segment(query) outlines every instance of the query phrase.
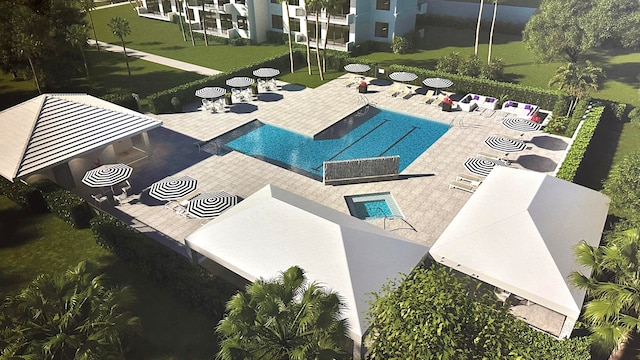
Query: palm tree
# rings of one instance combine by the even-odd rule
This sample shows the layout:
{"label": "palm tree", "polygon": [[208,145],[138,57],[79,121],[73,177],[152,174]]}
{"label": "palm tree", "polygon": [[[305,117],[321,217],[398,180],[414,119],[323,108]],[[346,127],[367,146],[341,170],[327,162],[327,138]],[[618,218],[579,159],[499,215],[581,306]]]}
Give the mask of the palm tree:
{"label": "palm tree", "polygon": [[208,46],[208,41],[206,27],[205,18],[206,18],[205,14],[206,14],[205,6],[205,2],[206,1],[202,0],[202,26],[204,37],[205,46]]}
{"label": "palm tree", "polygon": [[498,0],[494,0],[493,3],[494,7],[493,11],[493,15],[490,33],[489,43],[488,52],[488,64],[491,64],[491,60],[492,48],[494,31],[498,5]]}
{"label": "palm tree", "polygon": [[131,73],[128,61],[128,57],[124,40],[124,37],[130,34],[131,32],[128,21],[125,19],[118,17],[114,17],[116,18],[112,18],[108,24],[108,26],[112,33],[121,40],[129,78],[131,81]]}
{"label": "palm tree", "polygon": [[341,6],[341,0],[322,0],[324,9],[326,13],[327,19],[327,31],[324,39],[323,48],[322,62],[323,66],[323,71],[326,72],[326,48],[329,35],[329,30],[330,24],[331,14],[337,11],[338,7]]}
{"label": "palm tree", "polygon": [[67,41],[71,43],[75,47],[79,47],[82,57],[84,65],[86,76],[89,77],[89,72],[86,57],[84,51],[84,47],[87,43],[87,30],[85,25],[75,24],[68,27],[67,30],[66,37]]}
{"label": "palm tree", "polygon": [[19,33],[17,36],[17,42],[20,47],[20,51],[19,51],[22,56],[26,57],[30,66],[38,92],[42,95],[42,92],[37,72],[34,65],[34,60],[40,53],[41,43],[34,34]]}
{"label": "palm tree", "polygon": [[323,7],[323,0],[306,0],[305,5],[309,8],[315,11],[315,29],[316,51],[316,57],[320,78],[322,80],[324,80],[321,61],[320,56],[320,43],[321,43],[319,27],[319,15]]}
{"label": "palm tree", "polygon": [[475,43],[474,53],[477,57],[478,53],[479,36],[480,32],[481,20],[483,9],[484,0],[480,0],[479,14],[478,17],[476,30]]}
{"label": "palm tree", "polygon": [[309,36],[308,19],[307,14],[308,16],[308,11],[310,8],[309,3],[308,5],[305,1],[305,13],[304,20],[305,18],[306,38],[306,55],[307,59],[308,75],[312,75],[311,61],[310,58],[311,54],[310,53],[310,43]]}
{"label": "palm tree", "polygon": [[292,42],[290,24],[289,4],[288,0],[279,0],[280,4],[284,4],[285,12],[287,20],[285,26],[287,32],[289,49],[290,57],[290,61],[291,73],[295,72],[294,71],[294,59],[292,47]]}
{"label": "palm tree", "polygon": [[96,47],[99,52],[100,49],[97,36],[97,35],[92,17],[91,10],[95,9],[95,5],[94,0],[80,0],[79,4],[80,4],[81,9],[85,11],[89,16],[91,25],[91,27],[93,30]]}
{"label": "palm tree", "polygon": [[135,299],[129,287],[113,288],[107,287],[107,280],[104,275],[96,275],[94,266],[89,263],[81,262],[77,266],[57,275],[45,274],[38,276],[30,285],[14,296],[6,298],[0,307],[0,335],[5,349],[1,354],[7,358],[70,359],[90,359],[121,358],[123,353],[123,341],[140,329],[139,319],[128,312]]}
{"label": "palm tree", "polygon": [[180,24],[181,34],[183,35],[183,39],[186,43],[187,40],[183,22],[182,9],[182,3],[180,0],[176,0],[176,8],[178,12],[179,26]]}
{"label": "palm tree", "polygon": [[338,345],[344,338],[347,330],[346,319],[338,320],[344,305],[336,293],[326,290],[315,283],[308,284],[304,271],[297,266],[293,266],[271,281],[257,280],[246,287],[246,292],[234,295],[227,304],[227,314],[217,327],[217,331],[222,337],[217,358],[222,360],[239,359],[330,359],[342,358],[346,355]]}
{"label": "palm tree", "polygon": [[185,1],[186,8],[185,9],[185,15],[188,23],[189,31],[191,39],[192,45],[195,46],[195,39],[193,35],[193,29],[191,21],[189,14],[188,2]]}
{"label": "palm tree", "polygon": [[640,238],[640,231],[637,227],[626,230],[615,232],[605,245],[600,247],[593,247],[582,241],[575,248],[578,262],[592,270],[595,278],[587,277],[577,272],[571,273],[570,278],[574,285],[587,290],[587,294],[591,298],[585,306],[584,318],[590,323],[593,331],[592,337],[599,348],[608,352],[612,349],[623,350],[631,336],[637,335],[640,330],[640,292],[638,288],[640,281],[640,254],[639,250]]}
{"label": "palm tree", "polygon": [[568,110],[567,116],[572,112],[576,105],[583,96],[587,95],[591,89],[597,91],[601,80],[605,76],[602,68],[593,66],[588,60],[584,66],[574,63],[569,62],[567,65],[559,67],[555,75],[549,80],[549,86],[557,85],[559,89],[565,91],[569,96],[573,97]]}

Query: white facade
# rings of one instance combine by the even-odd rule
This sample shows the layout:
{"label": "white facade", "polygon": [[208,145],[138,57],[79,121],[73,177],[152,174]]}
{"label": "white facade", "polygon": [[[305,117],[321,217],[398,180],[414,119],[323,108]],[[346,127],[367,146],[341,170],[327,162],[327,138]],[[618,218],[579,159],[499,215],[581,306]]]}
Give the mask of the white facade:
{"label": "white facade", "polygon": [[[245,38],[257,43],[267,41],[267,31],[284,32],[290,28],[293,38],[298,43],[305,43],[308,33],[311,47],[316,47],[316,12],[307,9],[304,0],[289,0],[289,16],[287,20],[285,6],[277,0],[203,0],[174,0],[141,0],[142,6],[137,9],[140,16],[170,21],[174,15],[181,16],[194,26],[194,31],[227,38]],[[417,14],[426,13],[426,0],[343,0],[341,5],[329,15],[324,9],[317,14],[319,26],[319,35],[321,42],[327,41],[327,48],[346,51],[352,51],[357,44],[367,41],[391,42],[394,36],[401,36],[414,29]]]}

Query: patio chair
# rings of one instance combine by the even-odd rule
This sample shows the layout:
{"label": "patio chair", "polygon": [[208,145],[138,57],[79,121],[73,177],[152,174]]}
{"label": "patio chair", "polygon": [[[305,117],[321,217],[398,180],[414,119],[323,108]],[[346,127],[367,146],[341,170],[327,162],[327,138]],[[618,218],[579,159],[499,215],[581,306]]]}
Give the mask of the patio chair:
{"label": "patio chair", "polygon": [[212,105],[213,105],[212,101],[211,101],[207,99],[202,99],[202,109],[204,109],[206,111],[211,111],[212,109]]}
{"label": "patio chair", "polygon": [[425,95],[424,94],[423,101],[427,104],[428,104],[434,100],[435,91],[433,90],[428,90]]}
{"label": "patio chair", "polygon": [[118,195],[113,194],[113,198],[116,204],[117,205],[121,205],[128,204],[128,196],[126,192],[124,192]]}
{"label": "patio chair", "polygon": [[438,95],[438,97],[431,102],[430,105],[437,106],[439,106],[443,101],[445,97],[444,95]]}
{"label": "patio chair", "polygon": [[267,81],[268,80],[262,79],[258,79],[258,85],[260,89],[265,91],[268,90],[269,90],[269,85]]}
{"label": "patio chair", "polygon": [[392,97],[397,95],[401,90],[401,85],[399,84],[395,84],[395,85],[386,91],[385,90],[385,94]]}
{"label": "patio chair", "polygon": [[413,91],[411,87],[407,86],[394,96],[404,99],[408,99],[413,93]]}
{"label": "patio chair", "polygon": [[473,185],[469,183],[457,181],[454,181],[449,184],[449,189],[457,189],[469,192],[474,193],[478,186],[477,185]]}
{"label": "patio chair", "polygon": [[277,90],[277,82],[275,78],[273,78],[268,81],[269,89],[270,90]]}
{"label": "patio chair", "polygon": [[356,75],[354,74],[349,74],[349,76],[344,80],[343,85],[347,87],[349,87],[353,85],[356,81]]}
{"label": "patio chair", "polygon": [[98,194],[91,194],[91,196],[96,202],[99,207],[100,209],[101,207],[103,202],[107,201],[108,200],[107,196],[101,193],[96,193]]}

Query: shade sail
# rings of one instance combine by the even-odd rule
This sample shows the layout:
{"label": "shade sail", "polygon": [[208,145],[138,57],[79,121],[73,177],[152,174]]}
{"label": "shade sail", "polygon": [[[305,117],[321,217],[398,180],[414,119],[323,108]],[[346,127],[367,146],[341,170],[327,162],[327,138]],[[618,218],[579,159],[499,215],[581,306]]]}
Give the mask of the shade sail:
{"label": "shade sail", "polygon": [[280,188],[268,185],[239,203],[188,236],[184,242],[187,246],[250,281],[262,278],[270,279],[295,264],[306,271],[309,280],[318,282],[339,293],[345,300],[347,308],[343,313],[350,323],[350,336],[358,345],[367,327],[366,316],[369,303],[373,298],[370,293],[380,291],[383,284],[402,273],[409,273],[426,254],[428,248],[408,241],[388,231]]}
{"label": "shade sail", "polygon": [[601,193],[542,173],[503,167],[495,167],[448,226],[432,247],[430,253],[435,260],[478,279],[508,291],[573,319],[578,319],[586,292],[569,284],[568,275],[574,270],[589,276],[588,270],[576,262],[573,246],[582,240],[593,246],[598,246],[608,211],[609,199]]}
{"label": "shade sail", "polygon": [[168,179],[159,181],[151,185],[149,191],[149,195],[158,200],[165,201],[177,200],[196,190],[197,186],[197,180],[188,176],[184,176],[176,179]]}
{"label": "shade sail", "polygon": [[124,164],[107,164],[86,172],[82,180],[85,185],[92,187],[103,187],[112,186],[125,181],[130,177],[133,169],[131,167]]}

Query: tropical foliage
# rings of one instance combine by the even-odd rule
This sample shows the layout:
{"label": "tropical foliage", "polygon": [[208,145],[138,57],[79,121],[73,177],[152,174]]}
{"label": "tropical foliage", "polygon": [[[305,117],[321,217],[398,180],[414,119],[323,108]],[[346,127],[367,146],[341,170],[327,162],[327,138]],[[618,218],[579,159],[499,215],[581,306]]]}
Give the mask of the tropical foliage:
{"label": "tropical foliage", "polygon": [[637,227],[624,230],[615,231],[607,240],[605,245],[598,247],[590,246],[584,241],[579,243],[575,249],[578,261],[593,271],[593,278],[587,277],[577,272],[571,274],[571,280],[577,286],[587,290],[587,294],[591,298],[585,306],[583,317],[591,326],[593,333],[594,344],[605,353],[609,353],[612,349],[624,346],[632,335],[640,330],[640,292],[637,287],[640,282],[640,232]]}
{"label": "tropical foliage", "polygon": [[344,306],[338,294],[327,290],[315,283],[308,283],[303,270],[295,266],[281,273],[277,278],[270,281],[260,279],[247,286],[246,291],[238,293],[231,298],[227,304],[228,315],[218,324],[217,331],[222,337],[218,359],[338,359],[346,356],[345,352],[340,349],[340,345],[344,340],[347,329],[346,320],[339,318]]}
{"label": "tropical foliage", "polygon": [[128,312],[135,299],[129,287],[109,287],[105,275],[96,275],[94,266],[90,263],[80,262],[77,266],[62,274],[44,274],[39,276],[26,288],[16,295],[6,298],[0,307],[0,346],[3,350],[0,354],[1,359],[93,359],[122,358],[128,338],[140,329],[139,319]]}
{"label": "tropical foliage", "polygon": [[419,268],[399,283],[389,283],[376,297],[370,308],[370,326],[367,339],[367,346],[371,359],[395,359],[406,358],[406,353],[417,359],[584,359],[589,357],[588,342],[585,338],[568,339],[560,342],[534,330],[508,313],[507,308],[498,304],[494,296],[484,290],[470,278],[456,275],[453,270],[437,265],[427,268]]}
{"label": "tropical foliage", "polygon": [[597,91],[602,80],[605,76],[602,68],[594,66],[589,60],[585,65],[581,65],[571,62],[558,68],[555,75],[549,80],[549,87],[557,86],[559,90],[563,91],[573,99],[569,106],[567,116],[573,111],[576,105],[581,99],[589,94],[590,90]]}
{"label": "tropical foliage", "polygon": [[122,45],[128,73],[130,80],[131,78],[131,73],[128,60],[128,57],[124,40],[124,37],[130,35],[131,31],[129,24],[127,20],[119,17],[116,17],[111,19],[108,25],[109,29],[116,37],[120,39]]}
{"label": "tropical foliage", "polygon": [[615,214],[635,221],[640,219],[640,153],[635,153],[625,158],[612,169],[608,177],[603,184],[603,192],[611,198],[610,211]]}

